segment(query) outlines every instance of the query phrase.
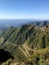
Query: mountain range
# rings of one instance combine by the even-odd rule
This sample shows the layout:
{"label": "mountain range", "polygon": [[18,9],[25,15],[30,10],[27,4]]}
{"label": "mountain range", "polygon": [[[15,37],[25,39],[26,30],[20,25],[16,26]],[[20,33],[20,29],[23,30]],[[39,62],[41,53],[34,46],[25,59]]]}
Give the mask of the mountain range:
{"label": "mountain range", "polygon": [[[18,26],[12,26],[17,24],[13,24],[17,22],[13,22],[12,24],[10,24],[10,26],[8,26],[4,28],[4,25],[2,31],[1,29],[0,32],[0,54],[2,51],[2,54],[0,56],[1,56],[3,57],[0,57],[0,60],[3,58],[6,60],[4,62],[3,59],[1,63],[1,60],[0,63],[2,65],[19,65],[17,64],[22,65],[49,65],[49,21],[32,21],[34,22],[30,21],[32,22],[28,21],[30,22],[21,23],[21,26],[19,23]],[[9,25],[8,23],[9,22],[7,22],[3,24],[3,21],[2,24],[2,25],[6,24],[5,25],[8,24]],[[5,59],[6,57],[7,55],[9,58],[10,59]],[[0,29],[3,27],[1,26],[0,28]],[[4,54],[3,52],[4,50]],[[1,25],[1,23],[0,24]]]}
{"label": "mountain range", "polygon": [[11,20],[10,18],[10,20],[6,19],[0,19],[0,27],[1,29],[4,28],[12,26],[17,27],[21,26],[25,24],[30,24],[39,26],[43,26],[48,24],[49,22],[49,21],[45,20],[47,21],[40,20],[36,20],[28,19],[15,19]]}

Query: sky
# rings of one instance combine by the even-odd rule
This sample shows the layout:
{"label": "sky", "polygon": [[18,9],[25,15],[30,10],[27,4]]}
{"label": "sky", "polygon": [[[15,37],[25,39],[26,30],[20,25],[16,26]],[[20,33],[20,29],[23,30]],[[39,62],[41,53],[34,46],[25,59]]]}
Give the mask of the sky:
{"label": "sky", "polygon": [[0,19],[49,19],[49,0],[0,0]]}

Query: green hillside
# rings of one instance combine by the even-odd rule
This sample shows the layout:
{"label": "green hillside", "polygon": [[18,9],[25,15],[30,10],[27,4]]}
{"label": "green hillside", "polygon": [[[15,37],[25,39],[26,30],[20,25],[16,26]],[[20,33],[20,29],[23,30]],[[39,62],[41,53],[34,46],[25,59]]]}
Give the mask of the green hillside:
{"label": "green hillside", "polygon": [[43,28],[39,27],[30,25],[23,25],[23,26],[16,28],[12,27],[5,29],[2,33],[0,37],[0,49],[3,49],[11,53],[14,58],[13,60],[8,60],[4,63],[1,65],[5,65],[7,63],[7,65],[8,65],[8,64],[10,61],[10,64],[9,65],[13,65],[12,64],[14,65],[14,63],[19,63],[16,65],[20,64],[18,65],[49,65],[49,61],[48,63],[49,59],[49,26],[45,27],[41,27]]}

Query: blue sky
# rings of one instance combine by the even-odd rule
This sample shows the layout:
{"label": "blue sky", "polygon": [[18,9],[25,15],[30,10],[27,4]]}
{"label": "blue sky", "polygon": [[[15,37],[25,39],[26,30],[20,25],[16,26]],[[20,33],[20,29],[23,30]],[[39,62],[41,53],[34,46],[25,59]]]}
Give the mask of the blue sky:
{"label": "blue sky", "polygon": [[0,19],[49,19],[49,0],[0,0]]}

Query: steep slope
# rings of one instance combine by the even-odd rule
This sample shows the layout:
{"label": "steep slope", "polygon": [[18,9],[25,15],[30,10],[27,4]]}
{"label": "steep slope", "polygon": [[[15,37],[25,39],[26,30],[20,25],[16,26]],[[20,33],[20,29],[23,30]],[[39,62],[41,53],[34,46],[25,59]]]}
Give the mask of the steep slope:
{"label": "steep slope", "polygon": [[[43,55],[45,56],[44,54],[46,54],[46,57],[47,57],[46,60],[44,59],[46,61],[49,57],[47,54],[49,54],[49,51],[48,50],[49,50],[49,27],[44,28],[43,26],[42,28],[36,26],[32,26],[32,25],[24,25],[19,28],[19,27],[18,28],[10,27],[10,28],[8,28],[3,31],[0,38],[0,49],[3,49],[9,52],[14,56],[14,61],[16,62],[17,61],[25,62],[27,64],[27,62],[32,62],[34,64],[35,63],[37,64],[36,62],[33,62],[34,57],[37,60],[37,62],[39,62],[39,58],[41,59],[40,56],[43,53],[43,49],[45,52],[44,53]],[[38,54],[39,54],[39,57],[38,57]],[[43,29],[45,30],[43,31]],[[38,52],[39,51],[39,53]],[[40,52],[40,51],[42,51]],[[45,51],[46,50],[46,51]],[[37,57],[36,57],[37,56]],[[42,59],[43,60],[43,59]],[[31,64],[30,65],[31,65]]]}

